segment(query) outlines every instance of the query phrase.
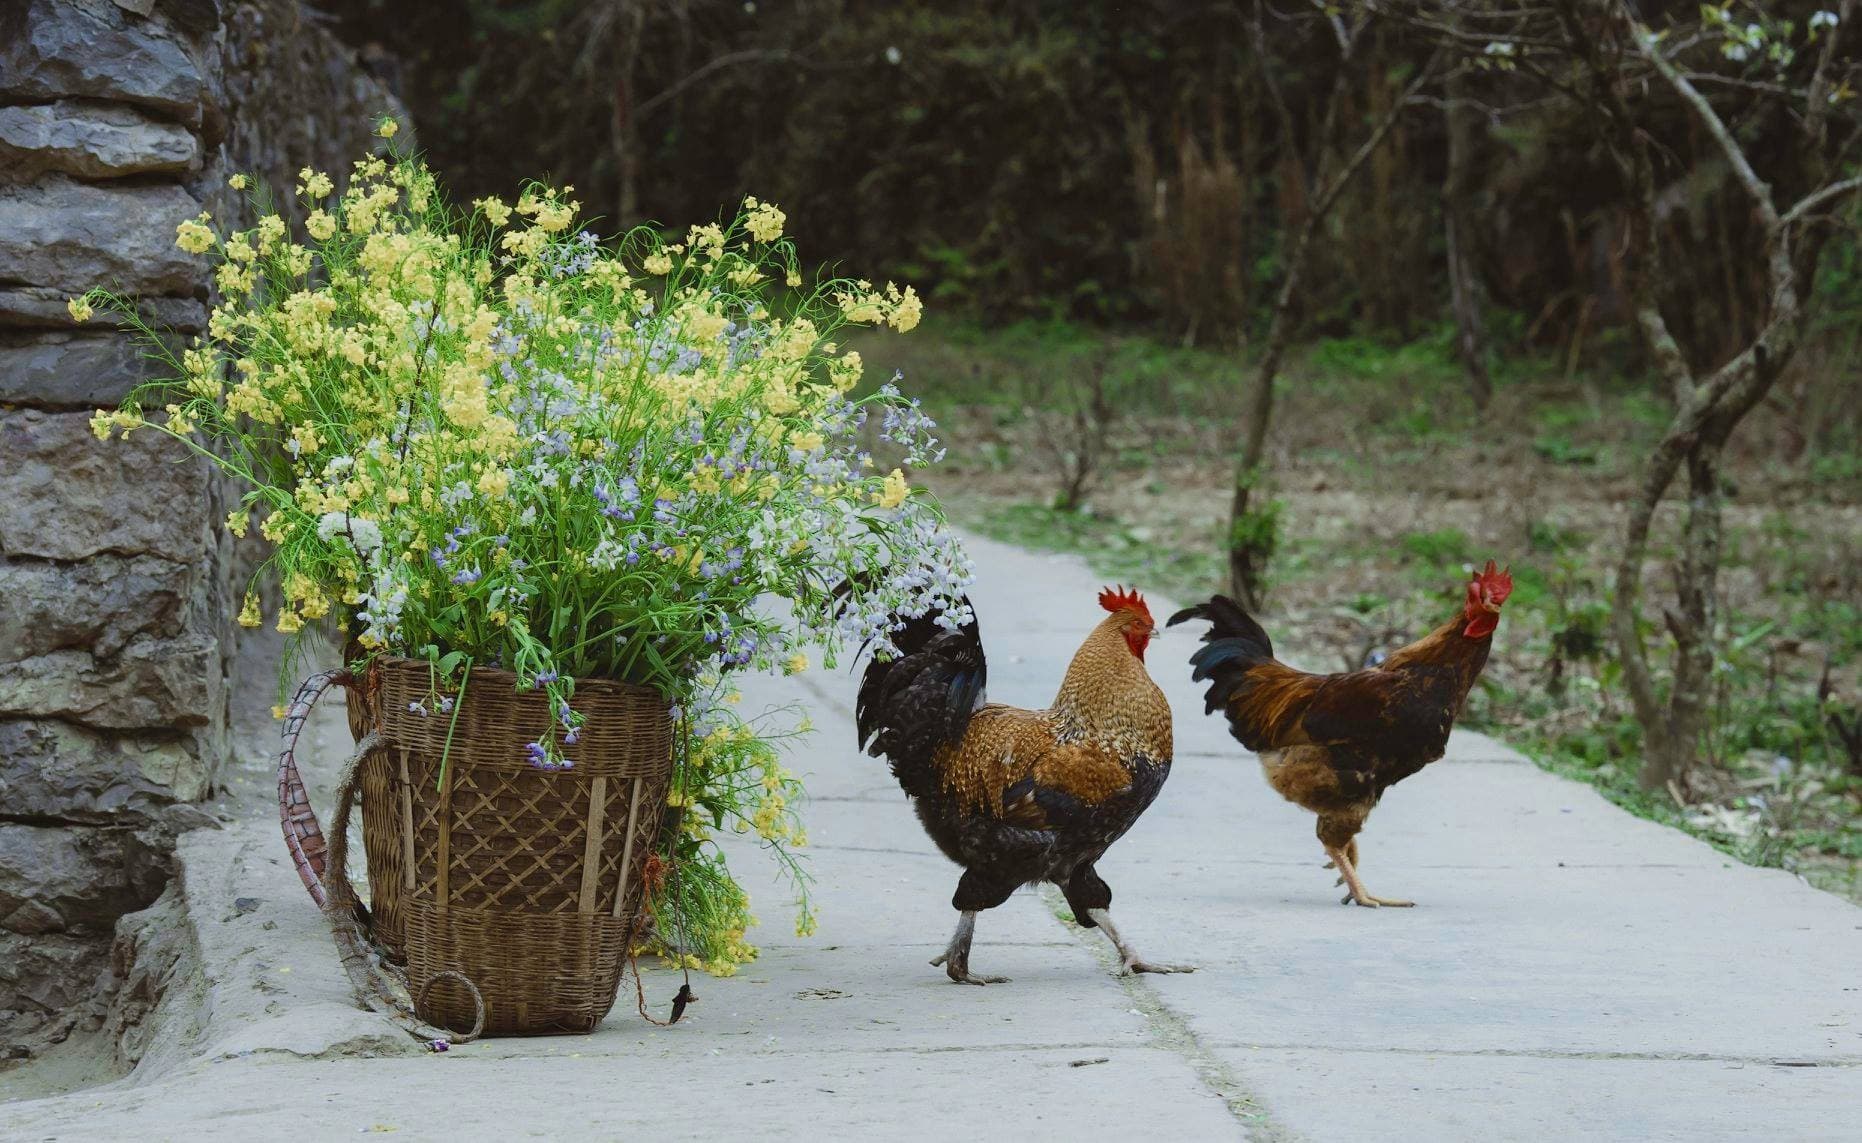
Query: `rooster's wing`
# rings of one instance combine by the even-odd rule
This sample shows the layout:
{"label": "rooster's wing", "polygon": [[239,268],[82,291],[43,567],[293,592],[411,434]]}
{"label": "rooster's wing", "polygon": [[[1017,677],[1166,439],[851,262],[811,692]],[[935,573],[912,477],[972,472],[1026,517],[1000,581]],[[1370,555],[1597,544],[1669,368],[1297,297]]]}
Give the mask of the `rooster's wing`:
{"label": "rooster's wing", "polygon": [[976,713],[962,742],[939,759],[943,785],[966,810],[1029,829],[1065,830],[1095,809],[1131,789],[1134,775],[1128,763],[1106,748],[1086,740],[1059,742],[1051,713],[990,704]]}

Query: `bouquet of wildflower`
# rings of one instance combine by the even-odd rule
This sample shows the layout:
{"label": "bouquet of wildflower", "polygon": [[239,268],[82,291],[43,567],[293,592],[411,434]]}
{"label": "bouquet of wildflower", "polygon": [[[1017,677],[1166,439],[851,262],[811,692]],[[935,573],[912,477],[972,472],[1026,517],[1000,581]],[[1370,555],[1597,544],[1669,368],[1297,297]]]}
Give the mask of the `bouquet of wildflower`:
{"label": "bouquet of wildflower", "polygon": [[[330,615],[369,651],[429,660],[440,686],[477,664],[504,667],[548,694],[569,742],[580,726],[573,680],[584,675],[649,684],[670,696],[685,743],[672,795],[684,822],[666,841],[683,872],[677,901],[686,947],[714,968],[742,958],[746,902],[709,840],[712,828],[754,829],[792,870],[797,782],[776,762],[774,730],[738,720],[729,675],[744,669],[805,670],[810,645],[825,655],[866,642],[888,649],[888,616],[957,608],[969,567],[932,502],[914,491],[903,471],[941,457],[925,417],[890,384],[856,397],[863,364],[831,340],[841,325],[915,326],[921,306],[913,290],[838,279],[805,280],[777,207],[750,198],[730,223],[693,226],[679,243],[644,227],[609,245],[577,227],[571,192],[532,184],[511,204],[489,197],[456,211],[416,156],[365,157],[339,195],[329,176],[306,168],[295,189],[307,212],[303,236],[263,209],[254,228],[219,234],[205,214],[178,227],[181,247],[213,258],[220,297],[205,337],[165,361],[169,375],[93,421],[99,437],[144,428],[174,436],[247,486],[226,526],[242,536],[255,515],[283,594],[275,626],[288,633]],[[878,463],[860,447],[863,425],[877,415],[902,468]],[[107,305],[136,325],[133,300],[96,291],[72,302],[74,317]],[[549,740],[522,747],[543,770],[572,765]],[[240,622],[261,623],[259,595],[247,593]]]}

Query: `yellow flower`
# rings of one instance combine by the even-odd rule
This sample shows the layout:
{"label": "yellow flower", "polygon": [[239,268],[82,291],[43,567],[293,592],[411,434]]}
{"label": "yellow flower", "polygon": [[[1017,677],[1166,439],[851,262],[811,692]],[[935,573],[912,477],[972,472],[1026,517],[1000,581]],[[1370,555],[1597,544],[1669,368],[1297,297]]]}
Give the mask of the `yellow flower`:
{"label": "yellow flower", "polygon": [[547,233],[554,233],[565,229],[573,219],[574,215],[579,209],[579,203],[573,201],[564,204],[551,201],[536,213],[536,225]]}
{"label": "yellow flower", "polygon": [[672,260],[665,252],[661,251],[648,256],[642,263],[644,269],[647,273],[655,275],[663,275],[669,273],[673,266]]}
{"label": "yellow flower", "polygon": [[874,494],[875,502],[885,509],[896,509],[906,498],[909,493],[909,486],[901,470],[895,467],[885,478],[882,492]]}
{"label": "yellow flower", "polygon": [[779,237],[786,222],[786,215],[774,205],[761,203],[755,197],[747,197],[744,201],[744,206],[747,211],[746,228],[756,242],[769,242]]}
{"label": "yellow flower", "polygon": [[805,653],[797,652],[788,659],[784,665],[786,674],[793,675],[802,673],[809,668],[809,659]]}
{"label": "yellow flower", "polygon": [[91,305],[85,297],[73,297],[68,300],[67,307],[69,313],[73,320],[80,323],[88,321],[93,315],[93,310]]}
{"label": "yellow flower", "polygon": [[237,618],[239,625],[249,628],[257,628],[262,624],[262,618],[259,602],[256,593],[249,592],[246,596],[241,610]]}
{"label": "yellow flower", "polygon": [[275,720],[283,720],[286,715],[286,707],[282,704],[277,704],[272,707],[272,715]]}
{"label": "yellow flower", "polygon": [[500,468],[490,468],[482,474],[477,483],[478,490],[488,496],[496,498],[503,497],[510,487],[510,474],[508,470]]}
{"label": "yellow flower", "polygon": [[244,508],[237,508],[227,514],[226,521],[226,527],[233,536],[242,538],[247,535],[250,519],[249,511]]}
{"label": "yellow flower", "polygon": [[213,232],[201,221],[208,217],[204,214],[199,218],[184,221],[177,226],[176,245],[188,253],[197,254],[204,252],[213,246]]}
{"label": "yellow flower", "polygon": [[830,377],[835,388],[844,393],[855,387],[863,374],[863,360],[857,351],[850,350],[829,365]]}
{"label": "yellow flower", "polygon": [[907,332],[918,325],[922,314],[922,303],[911,286],[907,286],[901,295],[890,282],[887,288],[888,299],[893,302],[893,309],[888,319],[888,323],[899,332]]}
{"label": "yellow flower", "polygon": [[333,192],[333,184],[328,175],[305,166],[299,173],[300,184],[297,189],[299,193],[313,199],[320,199]]}
{"label": "yellow flower", "polygon": [[299,447],[298,455],[302,457],[316,452],[320,445],[321,441],[316,429],[313,425],[307,423],[297,426],[292,433],[292,439]]}
{"label": "yellow flower", "polygon": [[398,131],[398,125],[392,117],[385,117],[379,124],[375,133],[383,139],[392,139]]}
{"label": "yellow flower", "polygon": [[500,199],[496,197],[488,197],[475,200],[474,204],[494,227],[501,228],[508,222],[511,214],[511,208]]}
{"label": "yellow flower", "polygon": [[336,220],[324,210],[320,209],[310,212],[305,221],[305,227],[311,237],[320,241],[326,241],[333,237],[337,228]]}
{"label": "yellow flower", "polygon": [[302,620],[295,612],[286,609],[281,611],[275,626],[276,631],[289,635],[297,632],[302,629]]}
{"label": "yellow flower", "polygon": [[93,416],[90,422],[91,431],[99,440],[109,440],[114,430],[121,430],[125,436],[129,429],[140,426],[143,422],[140,417],[132,413],[99,409]]}
{"label": "yellow flower", "polygon": [[248,178],[243,172],[229,177],[228,184],[233,190],[243,190],[247,188],[249,184]]}

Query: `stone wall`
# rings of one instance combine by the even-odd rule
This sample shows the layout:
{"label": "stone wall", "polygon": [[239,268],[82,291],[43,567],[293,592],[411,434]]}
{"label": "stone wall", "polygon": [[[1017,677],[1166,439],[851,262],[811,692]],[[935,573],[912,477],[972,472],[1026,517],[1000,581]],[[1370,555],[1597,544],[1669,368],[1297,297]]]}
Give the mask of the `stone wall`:
{"label": "stone wall", "polygon": [[145,432],[105,445],[88,432],[91,411],[114,404],[146,376],[141,346],[99,318],[80,327],[65,312],[65,298],[98,284],[141,296],[144,312],[182,339],[203,329],[209,300],[205,263],[174,247],[175,224],[207,208],[221,221],[240,217],[225,180],[235,170],[282,188],[303,164],[339,172],[368,148],[371,117],[397,108],[348,51],[318,27],[295,0],[7,0],[0,4],[0,1046],[81,1007],[107,975],[109,940],[118,919],[161,895],[175,833],[212,821],[197,804],[213,795],[226,750],[236,572],[248,568],[219,526],[231,499],[212,471],[173,442]]}

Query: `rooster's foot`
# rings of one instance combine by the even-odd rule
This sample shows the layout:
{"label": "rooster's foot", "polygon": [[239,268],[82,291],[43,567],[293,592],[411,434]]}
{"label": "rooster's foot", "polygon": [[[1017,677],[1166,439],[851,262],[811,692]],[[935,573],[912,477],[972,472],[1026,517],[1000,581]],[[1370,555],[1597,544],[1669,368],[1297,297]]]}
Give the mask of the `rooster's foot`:
{"label": "rooster's foot", "polygon": [[1112,942],[1120,958],[1121,966],[1117,975],[1122,977],[1140,973],[1154,973],[1161,974],[1195,972],[1195,966],[1151,963],[1143,959],[1125,942],[1105,909],[1094,908],[1088,910],[1089,917]]}
{"label": "rooster's foot", "polygon": [[933,966],[943,966],[952,982],[979,985],[1009,983],[1011,978],[1003,976],[978,975],[970,973],[968,963],[975,922],[975,911],[963,911],[956,930],[946,950],[929,962]]}
{"label": "rooster's foot", "polygon": [[1119,976],[1147,973],[1159,974],[1192,973],[1198,970],[1195,965],[1161,964],[1153,963],[1137,958],[1123,960]]}
{"label": "rooster's foot", "polygon": [[974,974],[968,971],[967,958],[956,958],[946,954],[941,954],[929,962],[933,966],[944,966],[948,975],[953,982],[980,985],[1004,983],[1010,982],[1010,978],[1003,976]]}
{"label": "rooster's foot", "polygon": [[[1348,850],[1328,848],[1328,852],[1341,875],[1339,881],[1348,887],[1348,892],[1341,900],[1341,904],[1353,903],[1366,908],[1389,907],[1413,907],[1414,901],[1376,897],[1366,890],[1358,875],[1353,857]],[[1351,849],[1355,850],[1355,838]]]}
{"label": "rooster's foot", "polygon": [[1380,898],[1367,893],[1360,897],[1348,892],[1340,901],[1341,905],[1355,903],[1361,906],[1373,908],[1382,907],[1414,907],[1415,902],[1410,900]]}

